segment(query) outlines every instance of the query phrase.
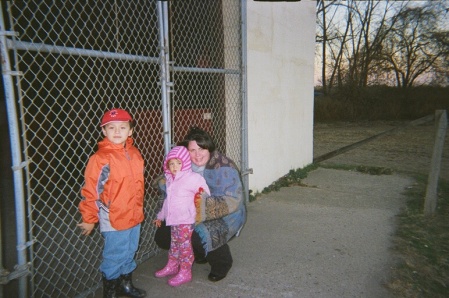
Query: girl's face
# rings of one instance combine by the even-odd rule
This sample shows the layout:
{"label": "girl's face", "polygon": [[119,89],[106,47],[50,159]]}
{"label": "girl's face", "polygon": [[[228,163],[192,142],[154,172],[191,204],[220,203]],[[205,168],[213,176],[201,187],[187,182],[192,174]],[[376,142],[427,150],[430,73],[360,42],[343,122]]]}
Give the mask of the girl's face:
{"label": "girl's face", "polygon": [[168,168],[171,173],[175,176],[181,169],[182,165],[182,161],[180,159],[174,158],[172,159],[170,159],[167,163]]}
{"label": "girl's face", "polygon": [[199,146],[198,145],[196,141],[190,141],[188,145],[188,150],[190,154],[191,161],[197,166],[201,167],[206,165],[210,158],[210,152],[206,149],[204,149]]}
{"label": "girl's face", "polygon": [[102,127],[102,130],[105,137],[110,141],[115,144],[119,144],[124,145],[128,137],[132,135],[132,128],[130,127],[130,123],[126,121],[127,122],[113,122],[109,123]]}

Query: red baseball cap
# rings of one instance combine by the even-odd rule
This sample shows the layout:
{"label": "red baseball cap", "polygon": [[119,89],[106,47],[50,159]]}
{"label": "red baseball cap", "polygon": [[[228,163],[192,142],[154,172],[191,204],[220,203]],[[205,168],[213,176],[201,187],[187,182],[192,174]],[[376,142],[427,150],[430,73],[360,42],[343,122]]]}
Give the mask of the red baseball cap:
{"label": "red baseball cap", "polygon": [[113,122],[128,122],[132,121],[132,118],[130,114],[126,111],[122,109],[113,109],[111,110],[106,112],[103,117],[101,123],[100,127],[102,127],[107,124]]}

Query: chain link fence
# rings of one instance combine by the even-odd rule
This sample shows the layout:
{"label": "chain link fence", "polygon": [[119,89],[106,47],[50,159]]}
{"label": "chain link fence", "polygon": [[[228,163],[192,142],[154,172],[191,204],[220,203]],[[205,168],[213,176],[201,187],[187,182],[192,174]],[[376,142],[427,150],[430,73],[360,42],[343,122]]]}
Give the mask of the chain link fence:
{"label": "chain link fence", "polygon": [[[17,119],[21,140],[19,156],[27,163],[23,170],[26,213],[24,218],[16,217],[26,225],[30,268],[26,290],[31,297],[90,297],[100,285],[101,275],[98,269],[101,259],[103,240],[98,231],[88,237],[82,236],[76,225],[81,219],[78,210],[84,170],[89,157],[95,152],[97,143],[102,138],[99,127],[100,119],[106,110],[117,107],[129,110],[137,122],[133,137],[145,160],[146,191],[145,202],[145,216],[137,259],[140,263],[159,252],[153,240],[155,230],[150,221],[154,218],[158,192],[151,185],[152,180],[163,172],[161,167],[166,148],[164,144],[167,134],[172,145],[181,140],[190,126],[196,125],[209,131],[217,142],[217,148],[242,165],[242,140],[241,5],[239,0],[181,1],[115,0],[93,1],[42,1],[13,1],[3,4],[3,34],[8,35],[5,46],[11,63],[13,85],[13,98],[5,97],[16,106],[17,115],[7,115]],[[169,118],[169,132],[164,125],[164,116]],[[165,79],[160,75],[168,64]],[[165,29],[160,20],[166,20],[168,25]],[[163,110],[166,98],[169,110]],[[169,40],[160,41],[165,33]],[[167,55],[161,57],[161,47]]]}

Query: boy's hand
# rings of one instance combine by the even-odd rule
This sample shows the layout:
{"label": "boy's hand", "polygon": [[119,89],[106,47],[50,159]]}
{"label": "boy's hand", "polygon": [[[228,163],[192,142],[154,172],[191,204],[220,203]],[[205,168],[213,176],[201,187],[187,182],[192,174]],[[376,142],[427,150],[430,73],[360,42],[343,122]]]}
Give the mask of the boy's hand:
{"label": "boy's hand", "polygon": [[95,224],[93,223],[87,223],[83,222],[76,225],[81,228],[82,232],[82,235],[86,235],[86,236],[90,234],[95,226]]}
{"label": "boy's hand", "polygon": [[155,227],[159,227],[157,228],[161,227],[161,223],[162,221],[157,219],[155,220],[153,220],[153,223],[157,226]]}

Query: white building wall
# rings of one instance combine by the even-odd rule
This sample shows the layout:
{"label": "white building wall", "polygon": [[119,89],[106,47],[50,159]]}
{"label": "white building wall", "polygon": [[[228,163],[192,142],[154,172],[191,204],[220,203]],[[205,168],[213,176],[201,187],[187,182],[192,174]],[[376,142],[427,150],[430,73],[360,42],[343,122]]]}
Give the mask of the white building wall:
{"label": "white building wall", "polygon": [[313,97],[315,30],[315,1],[305,0],[298,2],[257,2],[249,0],[247,4],[247,73],[248,105],[248,146],[249,168],[253,168],[253,174],[249,175],[249,188],[255,192],[259,192],[293,169],[302,168],[313,162]]}

